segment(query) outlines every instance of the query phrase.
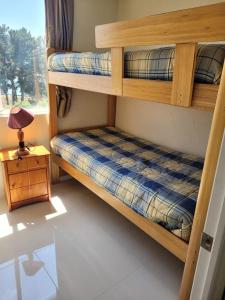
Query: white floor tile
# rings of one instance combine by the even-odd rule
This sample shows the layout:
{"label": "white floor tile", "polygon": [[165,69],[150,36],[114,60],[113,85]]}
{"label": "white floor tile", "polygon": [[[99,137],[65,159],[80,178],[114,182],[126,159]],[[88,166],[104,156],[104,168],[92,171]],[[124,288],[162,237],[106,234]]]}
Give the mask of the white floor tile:
{"label": "white floor tile", "polygon": [[12,300],[16,299],[31,300],[57,299],[64,300],[100,300],[173,299],[177,299],[183,264],[100,199],[75,181],[70,181],[53,186],[52,203],[41,203],[23,207],[8,214],[5,201],[0,200],[0,227],[2,228],[0,242],[0,300]]}

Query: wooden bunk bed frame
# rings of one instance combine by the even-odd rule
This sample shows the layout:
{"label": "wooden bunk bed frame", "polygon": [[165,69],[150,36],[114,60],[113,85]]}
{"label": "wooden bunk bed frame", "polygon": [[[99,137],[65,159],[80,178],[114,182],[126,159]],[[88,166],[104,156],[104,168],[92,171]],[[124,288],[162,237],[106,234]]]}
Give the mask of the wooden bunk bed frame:
{"label": "wooden bunk bed frame", "polygon": [[[225,65],[224,63],[220,85],[198,84],[194,83],[194,72],[196,56],[197,43],[204,42],[225,41],[225,2],[217,4],[184,10],[132,20],[97,26],[96,31],[96,45],[100,48],[111,48],[112,54],[112,77],[52,72],[48,72],[49,82],[50,128],[50,134],[51,138],[59,133],[57,123],[56,89],[57,85],[103,93],[108,94],[108,121],[106,125],[115,126],[116,102],[116,96],[123,96],[185,107],[200,108],[214,110],[212,123],[198,197],[189,245],[162,227],[139,215],[101,187],[94,183],[92,179],[78,170],[58,156],[52,154],[52,175],[53,181],[59,181],[59,167],[64,170],[87,187],[114,208],[185,263],[183,276],[180,291],[180,299],[184,300],[189,299],[205,221],[221,147],[225,125]],[[176,50],[173,82],[123,78],[123,48],[130,46],[160,45],[175,44]],[[87,128],[75,129],[75,131],[88,129]],[[55,49],[50,49],[48,53],[52,53]]]}

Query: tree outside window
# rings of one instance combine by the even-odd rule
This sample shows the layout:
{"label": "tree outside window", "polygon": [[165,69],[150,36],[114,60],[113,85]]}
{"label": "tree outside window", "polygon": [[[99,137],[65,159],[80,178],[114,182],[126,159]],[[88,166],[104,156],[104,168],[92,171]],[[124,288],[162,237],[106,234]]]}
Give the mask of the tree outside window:
{"label": "tree outside window", "polygon": [[[0,25],[0,114],[7,114],[12,106],[20,106],[34,111],[35,112],[46,112],[48,104],[47,96],[46,75],[46,62],[45,41],[44,30],[42,35],[36,35],[32,34],[30,29],[23,26],[19,28],[10,28],[10,18],[8,25],[4,24]],[[44,23],[44,16],[40,16],[43,21]],[[3,6],[6,1],[1,1]],[[26,0],[20,2],[25,4]],[[16,1],[8,1],[12,3]]]}

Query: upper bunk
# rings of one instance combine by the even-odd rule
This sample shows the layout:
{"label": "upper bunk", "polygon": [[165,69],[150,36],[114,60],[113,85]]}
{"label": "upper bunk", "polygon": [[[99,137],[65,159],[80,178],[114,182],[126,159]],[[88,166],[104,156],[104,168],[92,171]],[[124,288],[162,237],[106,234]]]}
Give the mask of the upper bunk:
{"label": "upper bunk", "polygon": [[[111,53],[107,52],[104,54],[110,56],[111,68],[109,73],[98,75],[81,74],[81,73],[58,72],[48,71],[49,84],[59,85],[113,95],[130,97],[186,107],[196,107],[209,109],[213,109],[215,105],[218,89],[218,73],[216,80],[209,83],[206,81],[195,82],[196,74],[195,69],[199,62],[199,55],[202,51],[199,47],[198,43],[207,43],[225,41],[225,3],[221,3],[212,5],[189,9],[147,17],[135,20],[125,21],[96,26],[96,44],[97,48],[111,48]],[[128,78],[127,73],[128,67],[127,58],[132,57],[141,52],[126,52],[124,57],[124,47],[147,46],[161,46],[163,45],[175,45],[175,50],[169,48],[174,55],[170,72],[172,69],[172,76],[168,76],[168,80],[156,80],[145,78]],[[211,60],[203,52],[202,59],[210,66]],[[221,55],[219,63],[222,71],[222,63],[225,57]],[[224,50],[223,46],[217,48]],[[50,52],[55,52],[51,48]],[[215,61],[218,60],[216,56]]]}

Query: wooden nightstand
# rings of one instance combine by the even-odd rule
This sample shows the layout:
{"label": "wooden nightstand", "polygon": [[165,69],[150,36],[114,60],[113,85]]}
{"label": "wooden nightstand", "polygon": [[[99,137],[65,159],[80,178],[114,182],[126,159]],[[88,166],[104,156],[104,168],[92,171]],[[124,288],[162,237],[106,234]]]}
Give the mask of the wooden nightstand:
{"label": "wooden nightstand", "polygon": [[19,158],[16,154],[16,150],[12,149],[0,150],[0,159],[3,163],[6,194],[8,205],[10,211],[20,206],[35,202],[49,200],[50,196],[50,187],[49,164],[49,160],[50,154],[48,150],[43,146],[36,146],[30,148],[30,154]]}

